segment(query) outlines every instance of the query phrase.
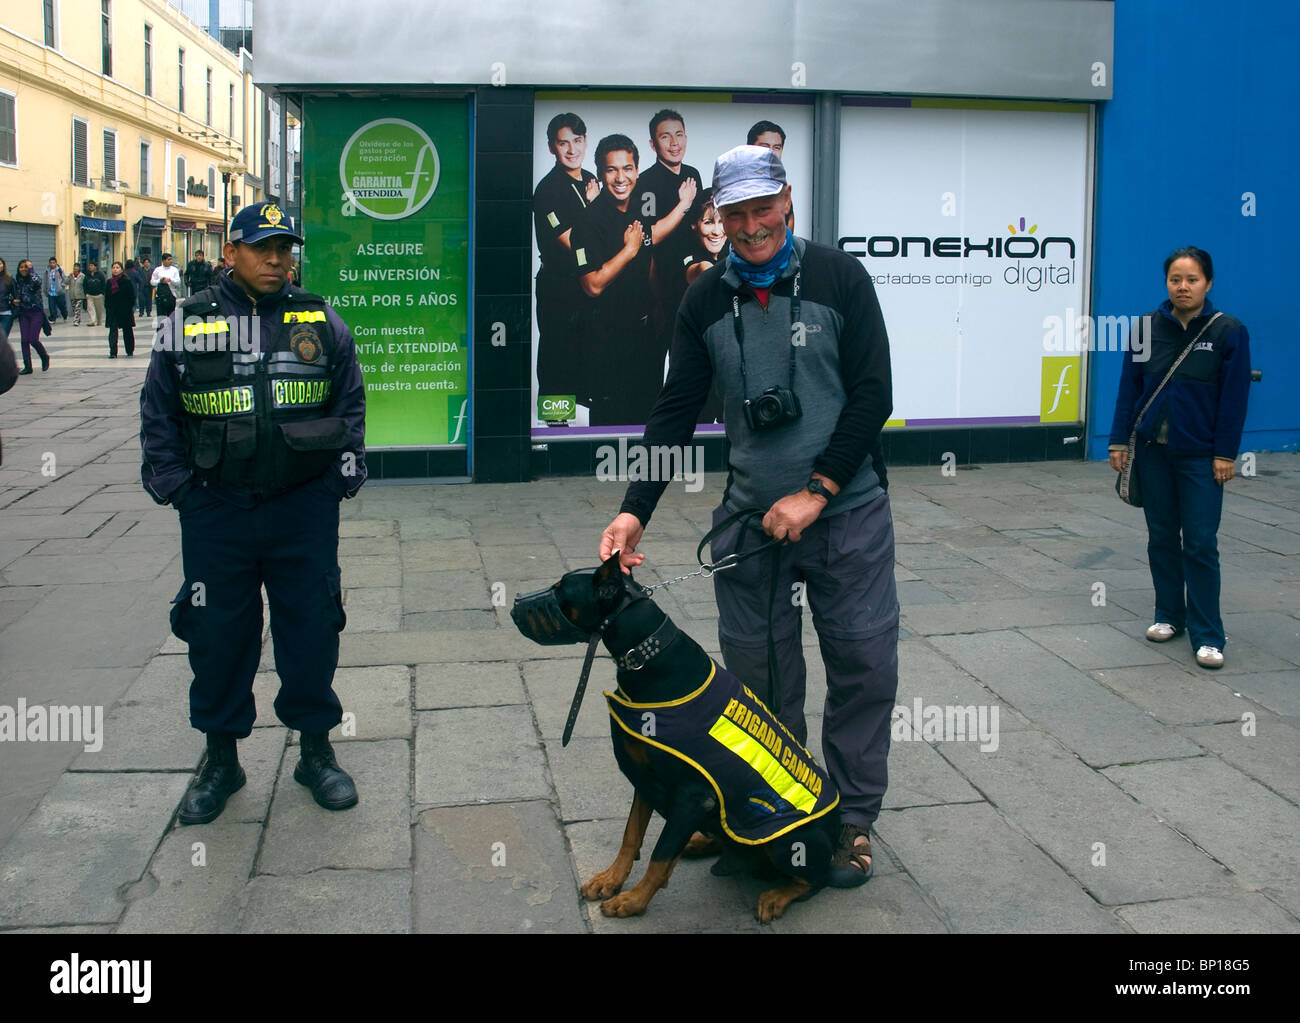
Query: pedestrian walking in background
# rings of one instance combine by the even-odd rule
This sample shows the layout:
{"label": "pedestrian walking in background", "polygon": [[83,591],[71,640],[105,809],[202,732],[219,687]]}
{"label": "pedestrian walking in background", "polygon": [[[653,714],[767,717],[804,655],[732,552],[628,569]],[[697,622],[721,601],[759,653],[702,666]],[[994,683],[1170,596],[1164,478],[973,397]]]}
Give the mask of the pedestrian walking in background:
{"label": "pedestrian walking in background", "polygon": [[49,356],[39,338],[43,328],[48,329],[48,322],[42,300],[42,282],[40,276],[35,272],[30,259],[22,259],[18,265],[18,272],[14,279],[14,291],[12,303],[20,329],[23,368],[20,375],[32,374],[30,349],[35,348],[41,361],[42,371],[49,369]]}
{"label": "pedestrian walking in background", "polygon": [[80,327],[82,315],[86,305],[85,292],[85,276],[82,271],[80,263],[74,263],[72,272],[67,279],[67,290],[72,309],[72,324]]}
{"label": "pedestrian walking in background", "polygon": [[150,281],[152,270],[152,264],[148,257],[144,257],[137,262],[136,275],[132,282],[136,284],[137,296],[137,312],[144,316],[152,316],[153,310],[153,303],[152,288]]}
{"label": "pedestrian walking in background", "polygon": [[47,286],[47,293],[49,312],[49,319],[52,325],[60,314],[65,321],[69,318],[67,299],[66,276],[55,257],[50,257],[48,264],[48,270],[45,282]]}
{"label": "pedestrian walking in background", "polygon": [[90,326],[99,326],[105,323],[104,301],[103,297],[107,287],[107,278],[99,271],[96,263],[92,261],[88,263],[84,288],[87,300],[87,314]]}
{"label": "pedestrian walking in background", "polygon": [[109,358],[117,358],[118,340],[118,331],[122,331],[126,357],[133,356],[135,344],[134,339],[134,324],[135,293],[134,287],[121,262],[115,261],[112,265],[112,273],[105,296],[105,304],[107,312],[107,324],[109,328]]}
{"label": "pedestrian walking in background", "polygon": [[1164,262],[1168,300],[1142,319],[1145,344],[1133,344],[1123,366],[1109,446],[1111,467],[1121,473],[1131,457],[1149,533],[1148,553],[1155,594],[1154,621],[1145,634],[1151,642],[1166,642],[1187,631],[1198,665],[1215,670],[1224,664],[1225,633],[1220,612],[1220,573],[1217,534],[1221,518],[1224,484],[1232,478],[1246,416],[1251,371],[1248,333],[1242,322],[1215,309],[1207,296],[1214,279],[1210,253],[1192,246],[1173,252]]}
{"label": "pedestrian walking in background", "polygon": [[7,339],[11,329],[14,317],[14,309],[13,300],[15,296],[15,289],[14,280],[7,268],[7,263],[0,257],[0,338]]}
{"label": "pedestrian walking in background", "polygon": [[151,275],[150,285],[155,289],[154,302],[158,317],[170,316],[175,309],[177,300],[181,287],[181,275],[179,269],[172,264],[172,255],[164,252],[160,265],[155,267]]}

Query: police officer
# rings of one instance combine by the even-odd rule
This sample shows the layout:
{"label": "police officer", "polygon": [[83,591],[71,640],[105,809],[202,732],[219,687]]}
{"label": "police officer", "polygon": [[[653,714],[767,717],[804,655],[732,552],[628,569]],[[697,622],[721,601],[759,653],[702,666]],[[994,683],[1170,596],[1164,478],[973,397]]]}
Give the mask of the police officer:
{"label": "police officer", "polygon": [[293,775],[325,809],[344,810],[358,802],[354,782],[338,765],[326,733],[341,721],[341,705],[332,688],[344,615],[337,558],[340,499],[354,496],[366,479],[364,455],[364,388],[353,339],[343,322],[323,300],[288,283],[293,243],[304,241],[274,202],[249,205],[234,218],[223,254],[232,269],[162,320],[141,399],[144,486],[155,500],[179,510],[185,580],[171,607],[171,630],[190,645],[190,723],[207,736],[207,757],[178,814],[183,825],[213,821],[246,779],[236,755],[236,739],[249,736],[255,717],[252,685],[261,654],[263,583],[267,590],[280,690],[274,705],[279,720],[301,733],[301,757]]}

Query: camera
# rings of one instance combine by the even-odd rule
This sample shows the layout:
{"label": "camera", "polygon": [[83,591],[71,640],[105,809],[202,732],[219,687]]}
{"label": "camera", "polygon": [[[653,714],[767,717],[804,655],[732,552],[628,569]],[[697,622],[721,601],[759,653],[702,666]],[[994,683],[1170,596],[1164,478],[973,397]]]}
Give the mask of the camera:
{"label": "camera", "polygon": [[801,417],[802,413],[798,399],[792,389],[776,386],[769,388],[753,399],[746,399],[743,408],[746,421],[751,430],[756,432],[773,429],[790,423]]}

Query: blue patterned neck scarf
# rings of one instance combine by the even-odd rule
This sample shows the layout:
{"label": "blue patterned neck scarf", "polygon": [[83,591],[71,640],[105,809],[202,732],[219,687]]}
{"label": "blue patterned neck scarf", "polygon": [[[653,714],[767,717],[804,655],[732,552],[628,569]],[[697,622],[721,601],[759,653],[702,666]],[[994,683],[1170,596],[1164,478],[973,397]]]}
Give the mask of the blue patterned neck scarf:
{"label": "blue patterned neck scarf", "polygon": [[738,276],[752,287],[759,288],[769,288],[789,263],[793,250],[793,234],[787,230],[784,244],[770,260],[763,264],[757,265],[749,263],[737,254],[733,245],[729,258],[731,266],[735,268]]}

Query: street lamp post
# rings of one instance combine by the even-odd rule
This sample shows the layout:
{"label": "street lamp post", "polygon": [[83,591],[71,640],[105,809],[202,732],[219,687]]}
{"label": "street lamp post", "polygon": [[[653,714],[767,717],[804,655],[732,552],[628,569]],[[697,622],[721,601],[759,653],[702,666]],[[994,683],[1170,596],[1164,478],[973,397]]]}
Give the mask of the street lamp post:
{"label": "street lamp post", "polygon": [[223,183],[223,247],[228,238],[230,220],[229,213],[229,180],[234,175],[240,175],[246,172],[246,167],[242,164],[231,162],[222,162],[219,166]]}

